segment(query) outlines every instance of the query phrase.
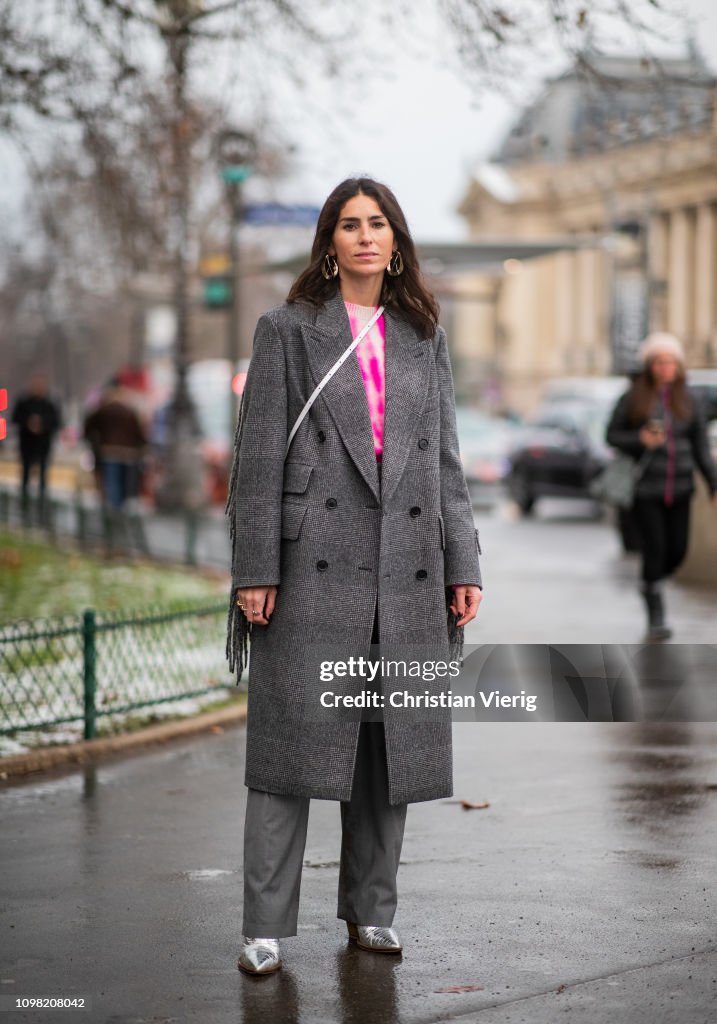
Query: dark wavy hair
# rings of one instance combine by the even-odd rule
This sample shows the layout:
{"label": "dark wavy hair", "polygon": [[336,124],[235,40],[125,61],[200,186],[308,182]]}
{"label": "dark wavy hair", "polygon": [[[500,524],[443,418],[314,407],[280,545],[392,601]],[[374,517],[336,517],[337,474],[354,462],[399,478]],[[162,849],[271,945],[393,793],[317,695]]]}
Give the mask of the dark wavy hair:
{"label": "dark wavy hair", "polygon": [[[652,364],[649,360],[635,379],[632,385],[628,412],[629,422],[634,426],[640,425],[649,418],[655,400],[659,392],[659,387],[652,371]],[[685,421],[689,420],[693,413],[694,409],[692,398],[687,387],[684,367],[680,366],[677,377],[669,389],[670,411],[675,418]]]}
{"label": "dark wavy hair", "polygon": [[319,307],[336,294],[339,287],[339,277],[326,281],[322,273],[322,265],[332,240],[341,211],[346,203],[356,195],[363,194],[375,200],[393,230],[395,243],[403,258],[404,270],[399,277],[384,276],[380,304],[402,316],[427,337],[433,336],[438,325],[439,308],[436,300],[426,285],[420,270],[415,248],[404,214],[393,192],[386,186],[370,178],[360,177],[347,179],[339,184],[327,198],[320,213],[312,246],[310,263],[293,284],[287,297],[289,303],[303,301]]}

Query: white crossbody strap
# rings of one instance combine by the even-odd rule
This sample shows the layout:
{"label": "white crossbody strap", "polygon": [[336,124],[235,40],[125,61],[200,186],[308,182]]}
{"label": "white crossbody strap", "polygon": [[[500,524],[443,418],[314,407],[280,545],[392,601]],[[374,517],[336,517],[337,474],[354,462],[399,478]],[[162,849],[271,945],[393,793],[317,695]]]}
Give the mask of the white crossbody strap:
{"label": "white crossbody strap", "polygon": [[380,306],[362,329],[352,343],[343,353],[322,379],[311,394],[296,420],[289,435],[286,447],[285,459],[294,437],[301,423],[307,414],[310,408],[322,389],[376,323],[384,311],[384,307]]}

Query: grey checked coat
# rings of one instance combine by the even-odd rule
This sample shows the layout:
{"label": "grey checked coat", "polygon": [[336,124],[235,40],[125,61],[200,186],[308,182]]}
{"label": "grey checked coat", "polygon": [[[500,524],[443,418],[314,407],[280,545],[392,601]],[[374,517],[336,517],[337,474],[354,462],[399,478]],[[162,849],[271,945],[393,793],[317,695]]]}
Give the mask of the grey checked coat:
{"label": "grey checked coat", "polygon": [[[264,314],[258,322],[238,423],[228,511],[233,542],[232,586],[226,652],[241,676],[250,634],[247,737],[245,785],[264,791],[337,800],[349,800],[360,721],[313,722],[303,711],[307,683],[300,670],[302,643],[345,645],[346,654],[369,656],[376,603],[381,643],[437,645],[445,657],[461,652],[462,632],[447,608],[450,583],[480,584],[479,543],[457,441],[452,377],[444,329],[426,339],[396,313],[385,311],[385,423],[380,487],[366,394],[355,350],[324,388],[301,425],[284,462],[287,436],[312,390],[352,340],[348,316],[339,292],[319,310],[304,303],[285,304]],[[451,716],[448,708],[430,721],[409,722],[401,710],[384,707],[390,803],[439,799],[452,794]],[[268,625],[249,625],[234,603],[237,587],[278,585],[276,606]],[[424,684],[427,690],[446,690],[450,684],[444,679]]]}

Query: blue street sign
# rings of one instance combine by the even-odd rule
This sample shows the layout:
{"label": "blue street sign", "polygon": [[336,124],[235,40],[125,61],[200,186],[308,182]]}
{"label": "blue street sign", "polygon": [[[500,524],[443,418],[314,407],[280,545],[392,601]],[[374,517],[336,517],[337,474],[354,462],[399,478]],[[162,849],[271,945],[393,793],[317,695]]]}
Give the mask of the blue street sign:
{"label": "blue street sign", "polygon": [[320,211],[318,207],[307,205],[286,205],[278,203],[254,203],[243,206],[242,217],[244,223],[250,225],[288,225],[312,227],[316,224]]}

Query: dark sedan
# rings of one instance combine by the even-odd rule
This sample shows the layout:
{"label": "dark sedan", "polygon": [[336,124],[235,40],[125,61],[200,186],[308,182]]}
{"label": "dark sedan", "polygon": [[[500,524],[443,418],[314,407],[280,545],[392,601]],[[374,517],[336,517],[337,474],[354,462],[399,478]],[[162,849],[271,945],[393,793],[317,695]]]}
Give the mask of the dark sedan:
{"label": "dark sedan", "polygon": [[603,469],[610,457],[610,451],[604,439],[606,425],[612,406],[608,401],[563,402],[546,405],[526,427],[519,442],[509,453],[510,468],[506,480],[508,491],[524,514],[530,514],[537,499],[544,496],[590,498],[588,487],[592,479]]}

